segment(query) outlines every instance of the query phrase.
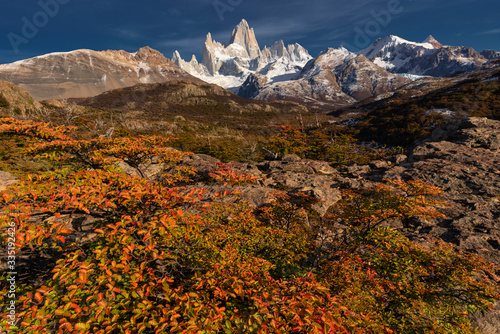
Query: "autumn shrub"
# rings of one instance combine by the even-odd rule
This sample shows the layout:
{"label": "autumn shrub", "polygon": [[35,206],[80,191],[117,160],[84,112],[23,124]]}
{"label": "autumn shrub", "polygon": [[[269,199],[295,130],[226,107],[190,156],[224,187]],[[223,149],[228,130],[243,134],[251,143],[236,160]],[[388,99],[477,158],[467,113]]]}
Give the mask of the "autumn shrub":
{"label": "autumn shrub", "polygon": [[[252,332],[287,333],[291,331],[313,333],[332,331],[345,332],[342,323],[347,313],[313,276],[290,276],[285,280],[273,269],[295,266],[306,256],[311,243],[305,235],[276,229],[256,219],[251,210],[244,207],[202,202],[204,190],[172,186],[164,180],[148,181],[143,178],[123,174],[114,166],[117,158],[139,167],[138,158],[148,159],[150,154],[157,154],[161,161],[176,162],[183,155],[165,147],[159,139],[145,137],[129,142],[122,138],[114,140],[103,138],[85,141],[66,138],[62,135],[49,137],[35,124],[11,121],[7,131],[13,126],[15,133],[49,138],[48,142],[32,146],[31,152],[45,158],[61,162],[61,169],[26,177],[2,197],[2,227],[14,221],[17,229],[17,249],[30,249],[34,253],[51,248],[64,256],[54,267],[50,278],[41,286],[24,286],[19,301],[17,330],[24,333],[57,332],[97,333],[232,332]],[[76,214],[82,214],[95,218],[86,243],[74,238],[74,232],[61,219]],[[1,295],[2,313],[7,300],[5,293]],[[5,321],[1,325],[11,330],[16,329]],[[2,231],[1,240],[5,241],[8,236]]]}
{"label": "autumn shrub", "polygon": [[[320,333],[324,328],[341,329],[342,310],[332,307],[338,305],[323,286],[312,277],[284,280],[270,276],[271,268],[295,264],[306,255],[308,240],[303,235],[270,228],[254,218],[250,210],[217,205],[211,207],[201,206],[198,213],[188,213],[185,209],[196,205],[200,200],[199,193],[172,188],[164,188],[136,177],[123,178],[123,174],[103,171],[85,171],[63,176],[38,177],[15,187],[12,197],[4,197],[4,205],[8,205],[10,213],[2,223],[14,219],[18,228],[18,246],[31,248],[58,247],[67,252],[64,259],[59,261],[53,270],[53,276],[41,287],[36,287],[21,297],[20,327],[24,333],[37,333],[49,329],[55,332],[75,331],[80,333],[149,332],[213,332],[226,331],[253,332],[268,327],[270,332],[286,333],[295,328],[303,332]],[[81,245],[69,242],[70,232],[61,224],[54,222],[33,223],[27,219],[39,207],[55,218],[68,213],[82,212],[100,218],[92,232],[96,234],[92,243]]]}
{"label": "autumn shrub", "polygon": [[[432,207],[443,204],[431,198],[440,191],[422,183],[391,182],[360,193],[346,193],[330,218],[317,225],[307,219],[312,201],[305,195],[275,195],[269,206],[258,213],[243,202],[226,203],[223,194],[215,195],[188,183],[193,170],[170,171],[187,154],[170,148],[168,138],[157,137],[77,139],[67,127],[54,129],[45,124],[4,119],[0,124],[0,131],[15,136],[29,136],[36,141],[28,150],[32,154],[55,163],[50,170],[23,177],[19,182],[0,194],[0,241],[4,246],[9,237],[7,226],[16,225],[16,249],[31,252],[34,261],[48,252],[57,255],[57,262],[53,263],[40,283],[19,282],[16,324],[7,320],[7,286],[3,285],[0,295],[0,327],[21,333],[374,333],[471,332],[465,313],[488,308],[498,293],[481,275],[492,269],[475,256],[456,253],[451,247],[440,243],[430,249],[418,246],[391,229],[380,227],[386,220],[416,215],[431,217],[440,214]],[[213,181],[237,185],[255,181],[252,177],[234,172],[230,165],[221,164],[212,174]],[[154,181],[143,177],[143,165],[153,162],[169,166],[169,172]],[[89,219],[90,225],[83,229],[73,225],[75,215]],[[138,171],[136,176],[125,174],[117,165],[124,162]],[[344,226],[341,235],[336,224]]]}
{"label": "autumn shrub", "polygon": [[447,204],[435,198],[441,193],[440,189],[419,182],[387,181],[387,183],[356,192],[347,190],[324,226],[332,232],[343,226],[343,233],[324,245],[327,250],[322,259],[322,274],[330,284],[332,294],[341,298],[352,311],[366,315],[370,321],[361,326],[379,331],[382,327],[398,333],[469,333],[474,332],[467,316],[481,309],[488,309],[499,296],[497,287],[489,282],[487,275],[494,272],[494,267],[476,255],[457,252],[452,246],[441,241],[435,241],[430,247],[423,247],[412,242],[395,230],[383,225],[393,219],[403,220],[410,217],[418,216],[430,219],[443,216],[436,208]]}
{"label": "autumn shrub", "polygon": [[306,135],[302,129],[303,128],[297,128],[287,125],[280,126],[274,126],[279,132],[275,135],[270,138],[269,143],[270,149],[276,153],[281,155],[288,154],[293,154],[300,155],[304,156],[308,149],[306,141]]}
{"label": "autumn shrub", "polygon": [[255,183],[259,177],[251,175],[247,175],[234,168],[234,164],[218,163],[217,162],[218,168],[214,170],[209,173],[209,177],[216,181],[220,182],[224,182],[224,184],[236,185],[240,186],[244,184]]}

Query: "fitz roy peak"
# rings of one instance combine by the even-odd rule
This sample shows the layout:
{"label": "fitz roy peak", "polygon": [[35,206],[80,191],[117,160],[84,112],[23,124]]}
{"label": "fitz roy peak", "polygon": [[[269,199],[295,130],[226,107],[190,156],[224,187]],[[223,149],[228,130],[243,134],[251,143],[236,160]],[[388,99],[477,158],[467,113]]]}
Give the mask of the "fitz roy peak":
{"label": "fitz roy peak", "polygon": [[245,49],[249,58],[255,58],[261,55],[260,49],[257,41],[255,35],[253,28],[250,28],[248,24],[245,20],[242,20],[238,26],[234,28],[231,36],[229,45],[234,45],[243,46]]}
{"label": "fitz roy peak", "polygon": [[217,84],[225,88],[236,92],[250,74],[257,73],[266,76],[268,81],[281,81],[297,75],[311,58],[307,50],[298,44],[285,46],[282,40],[269,47],[265,47],[261,50],[257,41],[254,30],[250,28],[246,20],[243,20],[233,29],[228,46],[213,40],[209,32],[203,47],[203,58],[200,64],[194,55],[188,63],[182,59],[178,51],[174,52],[172,61],[187,72],[207,82]]}

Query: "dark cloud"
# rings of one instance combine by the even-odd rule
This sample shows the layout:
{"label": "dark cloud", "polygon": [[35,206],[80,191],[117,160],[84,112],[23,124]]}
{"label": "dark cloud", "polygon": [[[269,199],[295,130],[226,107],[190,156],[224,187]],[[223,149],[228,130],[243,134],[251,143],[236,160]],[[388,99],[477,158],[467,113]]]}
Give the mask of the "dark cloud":
{"label": "dark cloud", "polygon": [[37,34],[18,45],[19,52],[15,53],[7,34],[12,33],[22,37],[23,18],[32,21],[35,14],[42,10],[38,1],[48,3],[59,0],[2,0],[0,6],[0,64],[51,52],[88,48],[97,50],[108,49],[124,49],[132,52],[145,45],[156,48],[170,56],[177,48],[184,58],[190,58],[193,53],[200,58],[205,35],[210,31],[216,40],[227,43],[233,28],[244,17],[254,29],[261,48],[282,38],[286,43],[300,43],[314,55],[328,47],[337,47],[343,44],[356,46],[354,42],[358,30],[364,31],[369,23],[377,22],[373,14],[386,11],[389,4],[398,1],[402,11],[396,15],[391,15],[389,24],[383,25],[368,36],[370,42],[381,36],[392,34],[416,41],[421,41],[431,33],[444,44],[471,46],[480,51],[485,48],[500,49],[500,42],[497,37],[500,3],[496,0],[481,0],[480,7],[477,0],[352,0],[348,1],[332,0],[185,0],[181,1],[163,0],[147,0],[140,2],[128,0],[70,0],[68,4],[60,5],[56,15],[49,17],[48,22],[38,29]]}

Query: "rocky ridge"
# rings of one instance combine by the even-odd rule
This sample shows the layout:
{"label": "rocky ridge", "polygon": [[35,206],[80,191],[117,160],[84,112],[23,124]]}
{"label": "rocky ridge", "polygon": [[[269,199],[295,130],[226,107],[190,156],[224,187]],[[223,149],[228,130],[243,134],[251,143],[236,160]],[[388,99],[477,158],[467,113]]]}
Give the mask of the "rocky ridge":
{"label": "rocky ridge", "polygon": [[435,237],[456,244],[462,251],[472,251],[480,254],[492,262],[500,264],[500,158],[499,154],[500,144],[500,122],[483,118],[470,118],[456,122],[435,130],[428,136],[416,143],[405,160],[395,167],[383,166],[382,171],[379,175],[366,177],[377,180],[381,178],[412,180],[420,180],[443,189],[445,199],[451,205],[443,210],[448,218],[433,222],[421,222],[419,233],[412,236],[417,239]]}
{"label": "rocky ridge", "polygon": [[142,83],[157,83],[181,79],[199,82],[200,81],[181,69],[159,52],[146,46],[133,53],[112,50],[104,51],[82,50],[59,53],[53,53],[12,63],[0,65],[0,79],[13,83],[25,89],[37,100],[60,99],[92,97],[109,90],[133,86]]}
{"label": "rocky ridge", "polygon": [[248,77],[239,92],[240,95],[261,100],[288,100],[297,101],[304,104],[329,105],[335,105],[336,108],[349,105],[373,96],[393,91],[406,84],[411,84],[411,80],[391,73],[376,65],[364,56],[353,53],[344,48],[335,49],[329,48],[307,63],[298,77],[292,80],[274,83],[269,83],[260,76],[255,74]]}
{"label": "rocky ridge", "polygon": [[391,35],[387,37],[377,39],[373,44],[365,49],[357,53],[364,55],[376,64],[386,69],[392,73],[408,74],[422,76],[443,77],[452,75],[461,72],[468,72],[480,69],[485,64],[494,57],[494,54],[487,53],[484,55],[477,52],[471,48],[460,46],[445,46],[438,42],[434,37],[430,36],[422,43],[411,42],[399,37]]}

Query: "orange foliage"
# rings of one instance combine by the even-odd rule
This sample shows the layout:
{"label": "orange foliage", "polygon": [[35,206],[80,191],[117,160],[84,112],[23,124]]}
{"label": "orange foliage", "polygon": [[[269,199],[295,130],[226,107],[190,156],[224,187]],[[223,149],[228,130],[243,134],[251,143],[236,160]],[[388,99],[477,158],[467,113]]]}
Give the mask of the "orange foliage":
{"label": "orange foliage", "polygon": [[[168,139],[159,137],[77,140],[68,135],[69,128],[52,129],[48,125],[3,119],[0,130],[18,135],[28,135],[47,140],[30,148],[32,153],[59,163],[59,169],[35,175],[28,175],[0,196],[0,240],[3,244],[9,236],[6,228],[14,220],[16,227],[16,249],[31,249],[35,254],[49,248],[62,258],[54,265],[50,277],[39,286],[19,285],[16,329],[3,319],[0,326],[23,333],[322,333],[415,332],[422,330],[447,334],[451,329],[466,333],[469,329],[465,316],[459,310],[486,309],[499,294],[478,275],[491,268],[473,256],[458,254],[442,243],[429,250],[416,245],[392,230],[374,228],[387,218],[414,215],[436,216],[440,214],[431,207],[440,203],[427,198],[440,192],[421,183],[391,182],[371,190],[371,194],[346,192],[333,217],[351,226],[341,250],[336,239],[318,246],[317,241],[329,224],[316,229],[308,222],[307,213],[312,201],[301,194],[296,199],[281,195],[259,214],[241,204],[228,204],[206,201],[203,189],[176,186],[178,181],[188,181],[193,170],[179,168],[177,174],[166,174],[158,182],[124,174],[115,164],[122,160],[137,169],[153,159],[174,166],[185,154],[168,147]],[[210,175],[217,181],[238,185],[256,181],[251,177],[237,173],[225,164]],[[69,224],[76,213],[92,219],[85,231],[75,231]],[[0,294],[0,317],[5,318],[6,286]],[[79,232],[89,237],[84,243],[75,237]]]}

